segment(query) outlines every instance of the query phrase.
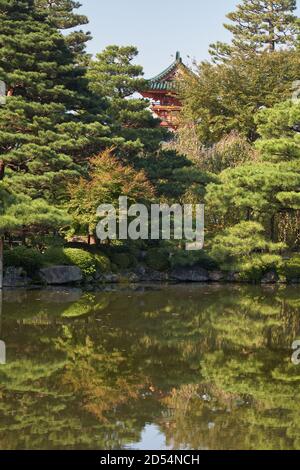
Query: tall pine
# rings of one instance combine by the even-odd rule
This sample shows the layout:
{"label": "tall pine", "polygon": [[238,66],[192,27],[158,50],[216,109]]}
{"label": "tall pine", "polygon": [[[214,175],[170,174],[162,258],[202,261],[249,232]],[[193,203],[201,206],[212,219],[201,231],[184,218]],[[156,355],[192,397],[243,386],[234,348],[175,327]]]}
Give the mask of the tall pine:
{"label": "tall pine", "polygon": [[135,93],[142,90],[146,83],[143,77],[143,71],[142,67],[133,63],[138,53],[137,49],[133,46],[121,47],[114,45],[107,47],[105,50],[97,55],[95,60],[91,62],[88,74],[91,90],[96,93],[108,97],[109,105],[109,114],[111,116],[114,134],[121,139],[122,155],[128,158],[138,155],[145,156],[147,153],[156,152],[160,145],[161,140],[165,137],[166,133],[159,125],[159,121],[153,117],[149,109],[149,102],[146,100],[135,95]]}
{"label": "tall pine", "polygon": [[76,59],[62,35],[43,14],[36,11],[33,0],[1,0],[0,5],[0,79],[6,83],[7,93],[6,105],[0,108],[0,156],[6,166],[6,174],[15,190],[34,198],[43,198],[57,205],[65,198],[65,181],[69,177],[83,171],[86,159],[111,143],[108,128],[105,123],[103,100],[94,96],[87,90],[87,82],[82,67],[77,66]]}
{"label": "tall pine", "polygon": [[297,18],[294,13],[297,7],[296,0],[242,0],[235,12],[230,13],[226,16],[232,22],[229,24],[223,24],[225,28],[232,33],[233,37],[231,45],[220,42],[211,45],[210,50],[212,57],[215,61],[225,60],[233,55],[242,53],[247,54],[255,52],[259,52],[267,50],[271,52],[275,51],[278,47],[295,45],[298,27],[297,24]]}
{"label": "tall pine", "polygon": [[82,55],[85,51],[86,42],[91,39],[90,33],[82,30],[74,30],[76,27],[88,24],[88,19],[86,16],[79,13],[76,11],[82,6],[79,2],[72,0],[35,0],[35,6],[37,11],[47,16],[52,25],[58,29],[63,30],[66,32],[65,38],[70,48],[78,55],[78,59],[81,61],[86,58],[86,54]]}

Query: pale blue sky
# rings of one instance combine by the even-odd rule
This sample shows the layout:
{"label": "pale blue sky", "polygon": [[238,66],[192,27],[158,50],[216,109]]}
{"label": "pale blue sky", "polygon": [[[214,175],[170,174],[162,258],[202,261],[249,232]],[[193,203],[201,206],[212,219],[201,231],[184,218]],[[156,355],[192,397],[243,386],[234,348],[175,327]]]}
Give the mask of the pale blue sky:
{"label": "pale blue sky", "polygon": [[[143,67],[147,78],[159,73],[171,63],[176,50],[180,51],[184,61],[187,65],[192,59],[200,61],[208,57],[208,45],[217,40],[228,40],[231,34],[223,28],[226,13],[234,10],[238,0],[80,0],[82,5],[81,11],[89,17],[90,23],[87,29],[91,31],[93,39],[88,46],[89,52],[94,54],[110,44],[127,45],[136,45],[140,52],[138,61]],[[300,14],[300,0],[298,0],[298,13]]]}

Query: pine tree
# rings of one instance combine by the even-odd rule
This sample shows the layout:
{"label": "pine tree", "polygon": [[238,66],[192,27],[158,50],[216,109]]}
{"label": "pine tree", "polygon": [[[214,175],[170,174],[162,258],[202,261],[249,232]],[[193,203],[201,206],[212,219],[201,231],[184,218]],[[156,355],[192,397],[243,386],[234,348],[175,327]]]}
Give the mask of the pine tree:
{"label": "pine tree", "polygon": [[92,61],[88,73],[88,77],[90,81],[90,87],[92,91],[98,94],[108,96],[110,107],[109,111],[114,127],[113,131],[115,135],[121,138],[125,143],[122,148],[122,155],[128,158],[138,155],[144,155],[148,152],[154,152],[158,150],[161,141],[166,134],[164,130],[159,126],[159,121],[153,117],[148,108],[149,104],[145,99],[133,97],[134,94],[142,89],[145,85],[142,67],[132,63],[138,53],[137,49],[131,46],[127,47],[121,47],[113,45],[108,47],[101,53],[97,54],[96,60]]}
{"label": "pine tree", "polygon": [[102,99],[93,95],[87,88],[87,83],[82,67],[77,67],[77,62],[64,37],[44,15],[36,11],[33,0],[1,0],[0,5],[0,78],[6,85],[6,99],[4,105],[0,107],[0,150],[1,168],[5,167],[5,179],[1,184],[0,204],[1,218],[1,238],[5,233],[16,234],[27,234],[50,230],[65,225],[69,220],[60,207],[67,198],[66,183],[69,178],[74,177],[84,171],[88,157],[111,144],[110,131],[106,124],[102,124],[105,120],[105,107]]}
{"label": "pine tree", "polygon": [[228,228],[243,221],[258,222],[264,226],[266,238],[274,242],[278,241],[288,243],[291,249],[299,245],[300,178],[300,142],[299,138],[300,108],[299,104],[288,101],[277,105],[273,108],[263,110],[257,115],[258,130],[262,137],[256,144],[262,159],[254,165],[247,163],[236,168],[223,171],[220,175],[219,183],[209,185],[206,196],[207,210],[214,222],[217,231],[221,228]]}
{"label": "pine tree", "polygon": [[38,199],[32,200],[30,197],[23,194],[18,194],[11,190],[11,185],[9,180],[4,181],[4,174],[0,175],[0,291],[3,286],[3,264],[4,242],[4,237],[7,233],[10,237],[17,236],[24,238],[27,234],[48,233],[56,230],[70,222],[67,213],[63,210],[55,207],[42,199]]}
{"label": "pine tree", "polygon": [[88,92],[86,79],[81,67],[77,67],[74,56],[68,47],[63,35],[47,22],[44,16],[35,11],[33,0],[1,1],[0,8],[0,79],[6,83],[7,91],[6,105],[0,108],[0,154],[6,165],[7,176],[16,190],[33,198],[44,198],[56,204],[63,200],[65,192],[65,179],[81,171],[86,158],[100,150],[110,143],[109,130],[103,123],[103,101]]}
{"label": "pine tree", "polygon": [[88,18],[84,15],[75,12],[82,6],[79,2],[72,0],[35,0],[35,6],[37,11],[45,15],[55,28],[68,32],[65,38],[70,48],[77,54],[78,58],[81,61],[86,58],[86,54],[82,55],[85,51],[86,42],[92,38],[89,32],[85,32],[81,30],[75,30],[69,33],[68,30],[75,28],[79,26],[88,24]]}
{"label": "pine tree", "polygon": [[230,13],[226,16],[233,23],[229,24],[224,24],[225,28],[233,34],[232,44],[228,45],[220,42],[211,45],[210,50],[212,57],[215,61],[224,60],[228,59],[230,56],[243,53],[247,55],[252,52],[268,51],[274,52],[278,46],[288,46],[295,45],[298,29],[297,18],[294,14],[297,7],[296,0],[242,0],[235,12]]}
{"label": "pine tree", "polygon": [[73,12],[81,7],[81,5],[79,2],[72,0],[35,0],[35,4],[37,11],[47,15],[53,25],[58,29],[68,29],[76,27],[88,23],[88,18],[84,15]]}

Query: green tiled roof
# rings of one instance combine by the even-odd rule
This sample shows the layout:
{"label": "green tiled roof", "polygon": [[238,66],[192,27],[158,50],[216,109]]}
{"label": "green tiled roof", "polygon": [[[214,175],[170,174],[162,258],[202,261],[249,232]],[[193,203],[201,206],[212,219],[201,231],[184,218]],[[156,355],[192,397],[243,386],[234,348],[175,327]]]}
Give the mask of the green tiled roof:
{"label": "green tiled roof", "polygon": [[179,52],[177,52],[176,55],[175,61],[166,69],[158,75],[147,81],[150,89],[153,90],[163,90],[161,91],[168,90],[174,90],[176,86],[176,84],[172,81],[168,80],[168,77],[174,73],[180,64],[183,65],[181,57]]}

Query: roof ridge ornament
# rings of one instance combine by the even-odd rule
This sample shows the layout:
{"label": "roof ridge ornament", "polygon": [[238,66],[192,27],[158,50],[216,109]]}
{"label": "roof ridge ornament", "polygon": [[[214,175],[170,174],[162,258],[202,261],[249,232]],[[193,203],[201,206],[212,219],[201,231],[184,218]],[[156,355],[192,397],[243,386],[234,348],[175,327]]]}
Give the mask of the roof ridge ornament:
{"label": "roof ridge ornament", "polygon": [[182,62],[182,60],[181,55],[179,51],[177,51],[176,54],[176,62]]}

